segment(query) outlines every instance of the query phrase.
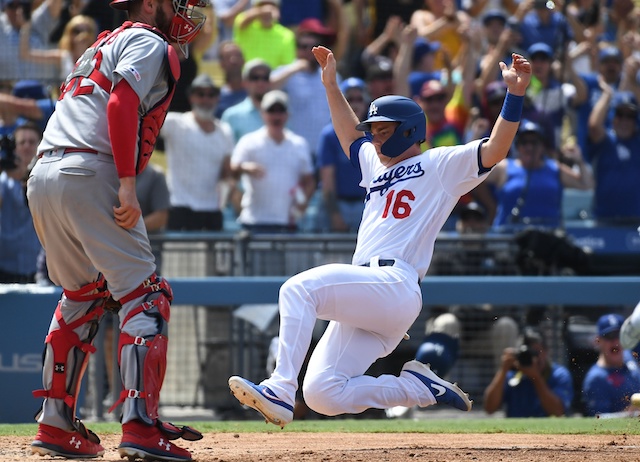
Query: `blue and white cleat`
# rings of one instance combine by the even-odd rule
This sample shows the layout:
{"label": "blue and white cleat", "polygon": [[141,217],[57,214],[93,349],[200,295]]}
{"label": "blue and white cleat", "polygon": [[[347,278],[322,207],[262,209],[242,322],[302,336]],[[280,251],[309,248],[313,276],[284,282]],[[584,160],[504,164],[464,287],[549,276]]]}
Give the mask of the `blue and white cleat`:
{"label": "blue and white cleat", "polygon": [[620,344],[624,350],[633,350],[640,341],[640,329],[633,325],[629,316],[623,323],[620,329]]}
{"label": "blue and white cleat", "polygon": [[469,400],[468,394],[463,392],[455,383],[453,384],[439,377],[431,370],[429,366],[415,360],[405,363],[402,370],[412,374],[423,382],[431,392],[435,398],[438,404],[446,404],[463,411],[470,411],[472,408],[473,401]]}
{"label": "blue and white cleat", "polygon": [[257,385],[248,380],[238,376],[231,376],[228,381],[231,392],[240,403],[254,409],[264,416],[267,422],[270,422],[282,428],[293,420],[293,406],[281,400],[267,387],[263,385]]}

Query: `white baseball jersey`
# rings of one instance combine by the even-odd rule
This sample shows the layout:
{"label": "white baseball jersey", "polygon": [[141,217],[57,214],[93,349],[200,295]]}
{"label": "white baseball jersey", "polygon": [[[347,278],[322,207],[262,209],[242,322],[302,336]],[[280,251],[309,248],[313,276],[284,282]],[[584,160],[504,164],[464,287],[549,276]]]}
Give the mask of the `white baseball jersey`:
{"label": "white baseball jersey", "polygon": [[351,158],[354,165],[359,163],[362,173],[361,186],[367,189],[364,212],[358,233],[357,244],[352,264],[364,264],[375,256],[385,259],[401,259],[417,270],[420,278],[424,277],[430,264],[437,235],[461,196],[480,184],[487,175],[479,174],[479,147],[484,140],[476,140],[462,146],[442,147],[429,150],[421,155],[409,158],[388,168],[381,164],[373,145],[363,137],[351,146]]}
{"label": "white baseball jersey", "polygon": [[168,69],[165,58],[169,44],[154,33],[142,27],[130,27],[119,33],[102,46],[96,49],[97,42],[78,59],[75,70],[66,78],[63,92],[47,125],[38,151],[42,152],[59,147],[74,147],[91,149],[107,154],[112,153],[108,130],[108,122],[106,116],[109,94],[91,80],[86,78],[95,68],[111,81],[113,88],[123,77],[140,98],[140,115],[143,115],[166,95],[168,88]]}

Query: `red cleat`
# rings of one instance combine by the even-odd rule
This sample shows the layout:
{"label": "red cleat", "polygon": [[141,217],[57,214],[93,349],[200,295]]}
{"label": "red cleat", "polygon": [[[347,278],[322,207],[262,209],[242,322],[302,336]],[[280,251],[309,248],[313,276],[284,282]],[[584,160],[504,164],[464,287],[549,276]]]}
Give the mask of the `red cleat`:
{"label": "red cleat", "polygon": [[37,433],[35,439],[31,444],[31,452],[43,456],[47,455],[52,456],[59,456],[71,459],[78,459],[95,458],[104,455],[104,448],[99,444],[100,440],[94,433],[88,431],[88,438],[77,431],[68,432],[62,429],[44,424],[39,424]]}
{"label": "red cleat", "polygon": [[193,460],[191,456],[190,452],[172,443],[169,438],[175,438],[175,436],[164,432],[156,425],[151,426],[136,420],[123,424],[123,433],[122,440],[118,448],[118,452],[122,458],[152,460],[171,462],[187,462]]}

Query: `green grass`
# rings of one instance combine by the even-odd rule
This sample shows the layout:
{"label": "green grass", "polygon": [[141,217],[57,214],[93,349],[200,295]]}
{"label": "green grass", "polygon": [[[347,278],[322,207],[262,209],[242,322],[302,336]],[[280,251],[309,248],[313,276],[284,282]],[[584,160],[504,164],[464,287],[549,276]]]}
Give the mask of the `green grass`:
{"label": "green grass", "polygon": [[[383,433],[482,433],[541,434],[567,434],[640,435],[640,421],[636,418],[608,419],[582,418],[500,419],[493,418],[479,419],[460,419],[406,420],[363,420],[359,419],[302,421],[291,423],[283,431],[272,425],[267,425],[262,421],[219,421],[187,422],[192,426],[205,433],[298,432]],[[0,436],[31,436],[35,434],[36,424],[0,424]],[[98,434],[120,434],[120,425],[116,423],[90,423],[86,425]]]}

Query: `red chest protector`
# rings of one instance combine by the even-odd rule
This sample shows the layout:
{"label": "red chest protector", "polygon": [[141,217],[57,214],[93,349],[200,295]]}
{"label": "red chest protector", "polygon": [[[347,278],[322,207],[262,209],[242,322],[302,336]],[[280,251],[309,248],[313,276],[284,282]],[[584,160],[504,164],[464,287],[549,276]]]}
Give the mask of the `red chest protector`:
{"label": "red chest protector", "polygon": [[131,27],[137,27],[146,29],[162,38],[165,42],[166,57],[169,64],[168,81],[168,90],[164,97],[140,119],[138,155],[136,167],[136,174],[141,173],[146,167],[153,152],[157,137],[164,122],[168,108],[175,92],[176,83],[180,76],[180,68],[179,57],[173,47],[169,45],[167,38],[160,30],[143,23],[134,23],[130,21],[126,21],[118,28],[113,31],[103,31],[98,37],[95,43],[89,48],[78,62],[74,70],[62,85],[60,99],[72,89],[75,96],[86,91],[93,92],[93,87],[80,87],[80,81],[84,78],[90,79],[106,92],[111,93],[112,83],[110,79],[99,70],[102,59],[100,48],[114,39],[116,35]]}

